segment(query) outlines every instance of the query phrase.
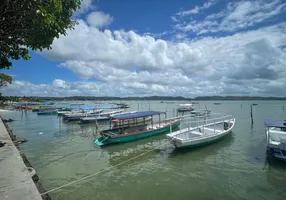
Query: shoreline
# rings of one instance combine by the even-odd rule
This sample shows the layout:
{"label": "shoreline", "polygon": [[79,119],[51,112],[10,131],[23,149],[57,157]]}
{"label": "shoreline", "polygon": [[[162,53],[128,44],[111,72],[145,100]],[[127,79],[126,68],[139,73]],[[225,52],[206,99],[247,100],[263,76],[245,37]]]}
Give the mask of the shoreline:
{"label": "shoreline", "polygon": [[[21,150],[19,146],[21,143],[26,142],[26,139],[17,138],[17,137],[9,127],[7,123],[3,121],[3,119],[4,118],[0,117],[0,123],[2,123],[8,134],[9,138],[13,144],[13,145],[17,151],[17,153],[21,156],[21,160],[22,160],[26,168],[31,169],[31,168],[34,169],[32,165],[26,156]],[[45,192],[47,191],[43,186],[40,181],[40,179],[36,172],[35,173],[34,175],[30,175],[31,181],[32,182],[33,182],[35,187],[37,190],[38,191],[33,191],[35,197],[36,196],[38,200],[39,198],[37,197],[39,197],[44,200],[51,200],[51,198],[48,193],[41,196],[40,194]],[[28,193],[32,192],[29,190],[33,190],[33,189],[31,185],[26,192]],[[0,148],[0,150],[1,150],[7,146],[12,146],[8,144],[5,144],[4,146]],[[6,195],[5,198],[8,197],[7,199],[9,199],[9,195]],[[12,157],[12,155],[8,155],[11,156],[8,158]],[[5,160],[5,159],[6,158],[2,159]],[[7,178],[5,177],[4,177],[5,179]],[[7,143],[10,141],[6,142]],[[1,165],[1,160],[0,163]],[[6,192],[8,191],[3,191]]]}

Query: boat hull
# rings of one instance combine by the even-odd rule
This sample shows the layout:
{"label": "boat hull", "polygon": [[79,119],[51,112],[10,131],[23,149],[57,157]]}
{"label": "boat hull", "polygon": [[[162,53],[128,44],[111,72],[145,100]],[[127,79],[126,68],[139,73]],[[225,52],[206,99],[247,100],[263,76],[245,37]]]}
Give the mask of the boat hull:
{"label": "boat hull", "polygon": [[38,112],[37,115],[56,115],[57,113],[57,111],[45,111],[41,112]]}
{"label": "boat hull", "polygon": [[[119,137],[109,138],[107,139],[103,136],[97,139],[93,142],[99,146],[104,146],[109,144],[122,143],[129,142],[145,138],[166,133],[171,130],[169,126],[162,127],[164,128],[149,131],[143,132],[139,134],[128,135]],[[177,128],[180,124],[180,122],[176,122],[172,124],[172,130]]]}
{"label": "boat hull", "polygon": [[219,141],[223,139],[228,136],[231,131],[226,134],[220,137],[214,139],[203,141],[205,142],[201,142],[190,144],[180,144],[173,142],[171,142],[176,148],[181,149],[185,149],[190,148],[188,149],[195,148],[203,147],[209,145],[210,145]]}
{"label": "boat hull", "polygon": [[[222,139],[231,133],[235,123],[235,119],[232,119],[231,121],[231,125],[229,128],[218,134],[208,135],[197,136],[197,137],[184,140],[178,139],[176,137],[170,136],[168,133],[167,137],[169,138],[171,145],[172,143],[175,147],[176,148],[193,148],[205,146],[216,142]],[[217,123],[218,124],[222,122]],[[204,129],[203,127],[202,129]]]}
{"label": "boat hull", "polygon": [[286,161],[286,157],[285,154],[286,156],[286,151],[284,150],[282,150],[275,148],[268,147],[268,150],[267,148],[269,155],[278,160]]}

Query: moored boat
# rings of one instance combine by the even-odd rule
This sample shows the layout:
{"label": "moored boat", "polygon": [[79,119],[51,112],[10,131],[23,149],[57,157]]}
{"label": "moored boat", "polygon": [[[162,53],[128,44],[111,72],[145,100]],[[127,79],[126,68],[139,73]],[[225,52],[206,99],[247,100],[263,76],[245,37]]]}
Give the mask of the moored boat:
{"label": "moored boat", "polygon": [[37,115],[56,115],[57,114],[57,110],[55,109],[51,110],[46,110],[38,112],[37,111]]}
{"label": "moored boat", "polygon": [[187,103],[189,104],[179,104],[177,110],[179,112],[184,112],[193,111],[195,107],[194,108],[193,104]]}
{"label": "moored boat", "polygon": [[265,120],[264,125],[265,123],[266,129],[267,147],[268,153],[272,156],[277,159],[286,161],[286,121],[284,120]]}
{"label": "moored boat", "polygon": [[[120,143],[128,142],[140,139],[165,133],[173,129],[177,128],[180,124],[180,119],[166,119],[162,122],[160,115],[164,113],[166,118],[166,113],[162,112],[150,111],[146,111],[144,112],[138,112],[129,114],[119,115],[111,118],[116,119],[123,120],[134,119],[135,121],[139,118],[151,117],[151,124],[144,123],[140,125],[134,124],[131,126],[113,128],[106,130],[100,132],[101,136],[97,139],[93,142],[99,146],[104,146],[109,144]],[[159,117],[159,121],[157,122],[153,122],[153,116],[155,115]]]}
{"label": "moored boat", "polygon": [[124,111],[122,108],[121,110],[117,110],[113,111],[100,113],[96,116],[90,117],[84,117],[80,118],[80,123],[83,124],[98,122],[99,123],[103,122],[107,122],[110,121],[112,116],[116,114],[122,113]]}
{"label": "moored boat", "polygon": [[95,117],[99,115],[103,110],[101,109],[97,110],[87,111],[86,112],[84,111],[73,113],[64,114],[63,117],[63,121],[67,122],[72,121],[79,121],[81,118],[86,117]]}
{"label": "moored boat", "polygon": [[[235,119],[230,115],[224,116],[210,119],[205,117],[198,117],[203,119],[197,121],[193,121],[194,124],[200,124],[196,126],[190,126],[187,128],[181,129],[177,131],[167,134],[167,138],[169,139],[171,144],[172,144],[177,148],[191,148],[208,145],[208,144],[213,143],[221,139],[227,135],[231,132],[235,124]],[[191,124],[193,118],[190,118],[186,123]]]}

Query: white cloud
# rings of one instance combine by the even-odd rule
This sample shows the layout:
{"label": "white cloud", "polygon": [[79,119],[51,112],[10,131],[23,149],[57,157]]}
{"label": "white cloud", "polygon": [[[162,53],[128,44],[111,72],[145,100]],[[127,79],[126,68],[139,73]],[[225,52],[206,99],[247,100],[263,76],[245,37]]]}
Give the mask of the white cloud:
{"label": "white cloud", "polygon": [[[9,87],[2,89],[5,95],[67,96],[78,95],[98,95],[98,91],[104,91],[106,95],[115,96],[178,95],[189,97],[204,95],[274,95],[283,96],[286,91],[285,87],[286,81],[286,54],[282,47],[286,46],[286,22],[254,30],[237,33],[229,36],[196,38],[188,41],[185,33],[178,33],[175,37],[183,41],[169,41],[157,39],[149,34],[138,34],[133,31],[115,30],[100,30],[98,24],[92,24],[79,19],[74,30],[69,30],[67,36],[62,36],[54,41],[51,51],[44,51],[40,54],[51,60],[61,60],[60,66],[69,69],[83,79],[83,81],[69,82],[57,78],[49,84],[35,84],[28,82],[16,80]],[[253,11],[244,11],[240,13],[241,8],[237,3],[229,4],[234,14],[224,14],[218,13],[209,17],[214,23],[207,26],[217,28],[220,24],[215,24],[214,19],[227,18],[245,20],[240,16],[253,15]],[[193,28],[198,32],[209,31],[205,26],[199,27],[193,24]],[[277,3],[272,5],[270,3],[264,6],[269,8],[281,5]],[[244,8],[248,4],[238,4]],[[254,6],[252,10],[258,10]]]}
{"label": "white cloud", "polygon": [[88,15],[87,19],[87,23],[92,26],[99,28],[101,28],[107,26],[113,22],[113,17],[108,14],[102,13],[104,12],[93,12]]}
{"label": "white cloud", "polygon": [[78,16],[87,12],[91,10],[93,10],[97,7],[93,4],[92,0],[82,0],[80,9],[77,10],[74,14],[74,16]]}
{"label": "white cloud", "polygon": [[39,86],[27,83],[29,89],[19,89],[20,82],[16,82],[18,89],[13,89],[13,85],[4,91],[8,93],[26,92],[30,94],[37,93],[43,95],[96,95],[98,91],[96,87],[110,95],[126,96],[131,95],[181,95],[186,96],[232,94],[243,94],[256,95],[269,93],[273,95],[285,90],[282,85],[286,82],[286,58],[285,53],[280,47],[286,45],[285,23],[267,27],[252,31],[238,33],[233,35],[218,38],[210,37],[181,42],[173,42],[156,39],[148,35],[140,35],[132,31],[111,31],[107,30],[101,31],[95,27],[89,26],[83,21],[79,21],[74,31],[70,31],[67,36],[55,40],[51,51],[45,51],[41,54],[51,59],[66,60],[61,65],[85,79],[93,77],[97,82],[84,81],[75,83],[68,83],[62,80],[55,80],[52,84]]}
{"label": "white cloud", "polygon": [[[197,14],[202,10],[206,9],[210,7],[214,4],[214,0],[211,0],[206,2],[201,6],[196,5],[193,9],[180,11],[181,12],[176,13],[177,16],[183,17],[185,16]],[[173,15],[173,19],[177,19],[174,17]]]}
{"label": "white cloud", "polygon": [[201,21],[193,20],[186,22],[186,18],[181,18],[181,21],[174,25],[175,29],[180,30],[186,32],[192,31],[198,34],[202,34],[212,32],[231,32],[248,28],[265,21],[270,19],[281,14],[286,11],[286,3],[283,3],[279,0],[271,1],[257,0],[252,1],[239,1],[232,3],[233,2],[228,3],[226,9],[216,13],[211,14],[205,17],[205,19]]}

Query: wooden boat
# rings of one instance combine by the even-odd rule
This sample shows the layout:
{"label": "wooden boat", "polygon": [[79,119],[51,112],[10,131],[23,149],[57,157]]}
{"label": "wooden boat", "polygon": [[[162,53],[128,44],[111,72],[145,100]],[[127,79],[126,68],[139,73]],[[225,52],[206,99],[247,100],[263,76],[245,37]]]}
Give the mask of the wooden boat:
{"label": "wooden boat", "polygon": [[56,115],[57,114],[57,110],[55,109],[51,110],[46,110],[38,112],[37,111],[37,115]]}
{"label": "wooden boat", "polygon": [[265,120],[264,125],[265,123],[266,129],[267,147],[268,153],[272,156],[277,159],[286,161],[286,121],[284,120]]}
{"label": "wooden boat", "polygon": [[221,103],[219,102],[215,102],[214,105],[221,105]]}
{"label": "wooden boat", "polygon": [[117,119],[112,120],[113,125],[115,125],[112,127],[120,127],[133,126],[135,124],[139,125],[143,125],[144,123],[148,123],[152,119],[150,115],[149,117],[141,118],[137,118],[136,120],[134,119],[127,119],[123,120]]}
{"label": "wooden boat", "polygon": [[[153,111],[146,111],[144,112],[138,112],[130,114],[118,115],[116,117],[112,117],[113,119],[126,120],[131,119],[135,119],[142,118],[151,117],[151,124],[142,123],[144,125],[137,125],[136,123],[131,126],[113,128],[106,130],[100,132],[101,136],[93,142],[99,146],[102,146],[110,144],[128,142],[140,139],[165,133],[169,131],[178,127],[180,123],[180,119],[172,119],[166,120],[166,113]],[[153,118],[154,114],[159,116],[159,122],[153,122]],[[165,113],[165,120],[163,121],[160,120],[160,115]],[[111,128],[111,123],[110,126]]]}
{"label": "wooden boat", "polygon": [[178,112],[182,112],[193,111],[195,107],[194,108],[193,104],[179,104],[177,110]]}
{"label": "wooden boat", "polygon": [[[189,126],[188,128],[181,129],[175,132],[167,134],[167,137],[170,141],[175,147],[176,148],[190,148],[202,146],[207,145],[211,143],[213,143],[221,139],[230,133],[233,128],[235,124],[235,118],[234,118],[230,115],[227,116],[219,117],[211,119],[206,118],[205,116],[197,122],[202,125],[200,125],[193,127]],[[191,124],[192,123],[188,121],[187,123]],[[191,117],[190,120],[192,119]],[[195,124],[197,123],[196,121]]]}

